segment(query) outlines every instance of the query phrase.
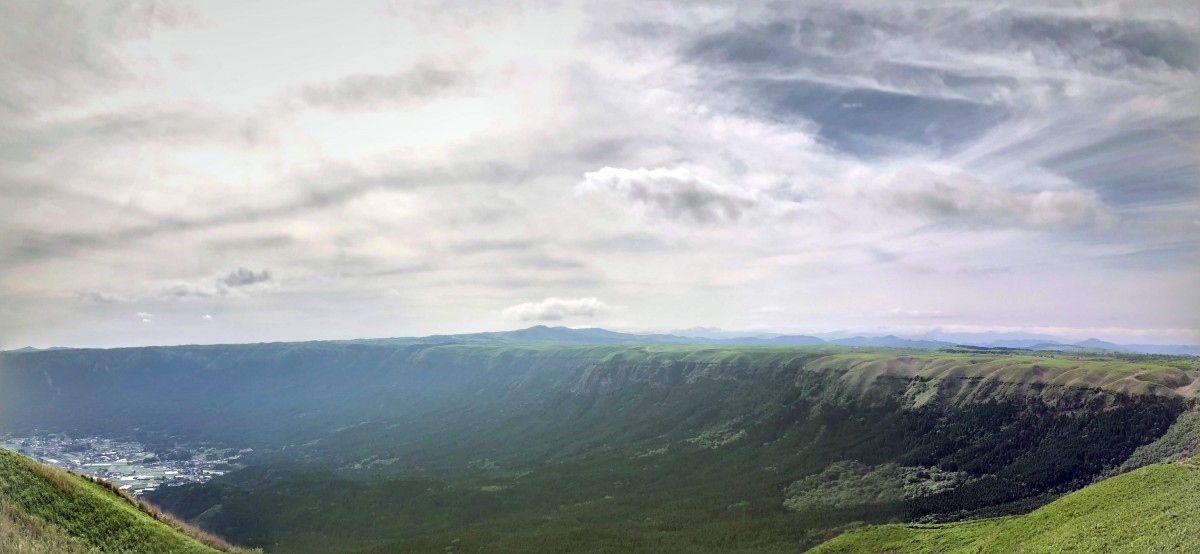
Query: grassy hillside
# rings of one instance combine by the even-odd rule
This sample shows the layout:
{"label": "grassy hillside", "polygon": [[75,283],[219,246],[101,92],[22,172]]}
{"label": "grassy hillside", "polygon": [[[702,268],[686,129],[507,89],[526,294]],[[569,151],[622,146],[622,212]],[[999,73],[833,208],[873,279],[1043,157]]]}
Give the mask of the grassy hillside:
{"label": "grassy hillside", "polygon": [[863,553],[924,554],[931,552],[972,554],[1022,552],[1200,552],[1200,472],[1200,467],[1176,463],[1152,465],[1087,487],[1053,502],[1027,515],[939,525],[884,525],[848,532],[812,550],[810,554]]}
{"label": "grassy hillside", "polygon": [[75,539],[60,529],[24,512],[6,500],[0,499],[0,551],[9,554],[99,554],[100,552]]}
{"label": "grassy hillside", "polygon": [[7,450],[0,450],[0,553],[96,553],[157,552],[183,554],[216,554],[220,552],[246,552],[231,547],[219,539],[195,532],[157,513],[147,505],[141,505],[103,485],[63,471],[46,466]]}

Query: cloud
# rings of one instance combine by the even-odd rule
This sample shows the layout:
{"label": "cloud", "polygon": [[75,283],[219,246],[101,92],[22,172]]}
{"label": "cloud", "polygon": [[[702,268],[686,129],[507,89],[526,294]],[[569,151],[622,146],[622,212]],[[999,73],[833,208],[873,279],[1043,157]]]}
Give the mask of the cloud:
{"label": "cloud", "polygon": [[174,2],[133,2],[102,5],[98,3],[16,3],[4,3],[3,12],[6,20],[15,28],[37,28],[39,32],[17,36],[8,32],[0,34],[0,58],[8,60],[6,72],[22,75],[21,79],[0,79],[0,111],[22,112],[48,108],[79,101],[97,93],[108,93],[119,88],[124,80],[133,77],[132,60],[124,59],[121,47],[130,42],[143,40],[157,31],[186,27],[196,23],[195,13],[187,7]]}
{"label": "cloud", "polygon": [[150,318],[154,316],[150,313],[146,312],[137,312],[135,315],[140,318]]}
{"label": "cloud", "polygon": [[254,236],[215,240],[206,243],[207,248],[219,253],[255,250],[271,250],[287,248],[296,244],[296,239],[290,235],[284,234],[272,234],[274,235]]}
{"label": "cloud", "polygon": [[738,221],[761,206],[763,201],[758,195],[748,191],[720,185],[699,177],[686,168],[628,169],[605,167],[597,171],[585,173],[583,181],[576,186],[577,193],[607,195],[642,208],[653,215],[695,224],[703,225]]}
{"label": "cloud", "polygon": [[264,269],[257,273],[244,267],[239,267],[218,281],[219,283],[230,287],[241,287],[265,282],[271,280],[271,274],[269,270]]}
{"label": "cloud", "polygon": [[889,310],[876,312],[873,315],[877,317],[891,317],[911,319],[939,319],[952,317],[940,310],[925,310],[911,309],[893,308]]}
{"label": "cloud", "polygon": [[557,321],[574,317],[581,317],[590,318],[607,314],[618,309],[594,297],[571,298],[562,298],[550,297],[541,301],[521,303],[504,309],[502,313],[505,317],[525,321]]}
{"label": "cloud", "polygon": [[246,290],[256,290],[261,285],[272,280],[272,274],[267,268],[257,272],[241,266],[225,275],[214,279],[210,285],[204,282],[178,281],[159,287],[157,296],[170,300],[180,300],[203,299],[218,297],[243,296]]}
{"label": "cloud", "polygon": [[186,300],[196,298],[210,298],[221,294],[221,288],[188,282],[177,282],[160,287],[160,296],[167,299],[180,300]]}
{"label": "cloud", "polygon": [[960,267],[956,270],[956,274],[969,277],[976,277],[1011,273],[1012,269],[1008,266],[994,265],[972,265],[970,266],[964,266]]}
{"label": "cloud", "polygon": [[[1114,340],[1124,342],[1141,341],[1148,337],[1152,337],[1165,343],[1190,344],[1195,346],[1200,339],[1200,328],[1153,328],[1064,326],[953,324],[939,326],[940,330],[951,333],[997,333],[1060,337],[1070,340],[1077,340],[1089,338],[1110,337]],[[1159,337],[1173,337],[1165,340]]]}
{"label": "cloud", "polygon": [[427,64],[420,64],[407,71],[384,75],[358,75],[347,77],[333,84],[311,85],[304,88],[299,92],[299,97],[309,105],[342,109],[366,109],[377,108],[396,102],[424,99],[447,91],[462,85],[468,81],[467,75],[460,71],[445,69]]}
{"label": "cloud", "polygon": [[[418,171],[398,168],[374,173],[335,164],[322,164],[310,174],[287,176],[286,184],[293,192],[291,197],[272,205],[246,204],[234,209],[213,210],[198,217],[158,217],[148,222],[102,232],[58,232],[41,230],[21,235],[0,254],[13,263],[27,263],[47,258],[69,256],[81,250],[120,247],[136,241],[181,234],[210,231],[219,228],[258,223],[271,223],[338,207],[373,192],[390,189],[403,190],[457,185],[482,179],[507,179],[516,175],[516,170],[496,163],[459,163],[453,168],[435,168]],[[129,211],[126,204],[119,210]]]}
{"label": "cloud", "polygon": [[1109,267],[1147,271],[1200,268],[1200,235],[1193,239],[1151,248],[1138,248],[1134,244],[1132,249],[1097,256],[1097,260]]}
{"label": "cloud", "polygon": [[213,318],[212,316],[208,314],[204,314],[201,319],[206,320],[212,320]]}
{"label": "cloud", "polygon": [[[169,340],[275,340],[452,332],[505,325],[501,308],[522,300],[577,294],[627,301],[630,325],[665,328],[756,325],[852,325],[886,306],[940,306],[980,323],[1195,329],[1200,106],[1196,101],[1200,15],[1185,2],[1033,3],[771,3],[737,6],[710,3],[632,3],[601,11],[571,2],[448,13],[444,5],[393,2],[394,18],[378,4],[268,3],[235,9],[201,1],[182,11],[160,3],[8,3],[0,13],[0,107],[0,260],[0,336],[5,341],[112,345]],[[129,311],[176,301],[197,303],[192,319],[234,301],[255,305],[217,327],[158,317],[136,337],[110,335],[79,312],[128,320]],[[334,330],[306,316],[333,310],[359,314]],[[1012,274],[973,278],[970,268],[1014,267]],[[261,29],[278,27],[283,13],[287,23],[260,49]],[[755,312],[766,303],[785,310]]]}
{"label": "cloud", "polygon": [[1021,192],[987,184],[962,174],[941,174],[919,169],[902,171],[885,177],[860,192],[868,201],[887,210],[911,214],[934,222],[959,224],[967,226],[1014,226],[1035,229],[1048,229],[1078,227],[1112,228],[1118,224],[1119,216],[1101,201],[1095,193],[1076,187]]}
{"label": "cloud", "polygon": [[76,297],[80,300],[85,300],[100,304],[108,304],[120,302],[126,300],[120,296],[99,291],[85,291],[76,293]]}

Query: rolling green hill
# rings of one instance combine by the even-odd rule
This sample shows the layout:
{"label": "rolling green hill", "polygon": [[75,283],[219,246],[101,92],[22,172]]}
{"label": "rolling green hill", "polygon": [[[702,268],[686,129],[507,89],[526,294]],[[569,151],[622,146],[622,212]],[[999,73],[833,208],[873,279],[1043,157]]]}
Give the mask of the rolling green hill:
{"label": "rolling green hill", "polygon": [[1200,552],[1200,467],[1175,463],[1153,465],[1100,482],[1063,497],[1027,515],[936,525],[895,524],[870,527],[848,532],[811,550],[809,554],[929,553],[950,554],[980,554],[1026,552],[1076,552],[1080,553],[1129,552]]}
{"label": "rolling green hill", "polygon": [[181,554],[217,554],[221,552],[248,552],[230,546],[220,539],[191,529],[159,513],[147,505],[135,502],[107,486],[36,462],[7,450],[0,450],[0,552],[30,554],[170,553]]}

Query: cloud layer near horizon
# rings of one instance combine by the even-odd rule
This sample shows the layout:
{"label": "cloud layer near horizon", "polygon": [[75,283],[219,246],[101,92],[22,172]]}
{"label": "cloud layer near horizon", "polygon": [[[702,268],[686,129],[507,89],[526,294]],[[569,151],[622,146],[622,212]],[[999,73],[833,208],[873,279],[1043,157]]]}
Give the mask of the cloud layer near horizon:
{"label": "cloud layer near horizon", "polygon": [[142,1],[77,3],[0,1],[0,262],[0,347],[139,344],[391,336],[499,329],[530,320],[647,331],[701,326],[791,332],[850,330],[919,334],[932,329],[1042,333],[1143,342],[1200,342],[1200,9],[1191,2],[1062,4],[800,2],[789,4],[502,2],[488,4],[366,1],[331,4]]}

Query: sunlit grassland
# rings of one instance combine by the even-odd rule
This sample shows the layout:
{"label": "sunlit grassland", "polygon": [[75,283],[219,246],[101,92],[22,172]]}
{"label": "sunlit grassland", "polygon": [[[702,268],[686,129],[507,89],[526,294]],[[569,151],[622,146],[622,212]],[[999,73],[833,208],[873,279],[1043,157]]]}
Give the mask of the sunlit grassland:
{"label": "sunlit grassland", "polygon": [[240,552],[215,537],[207,536],[170,519],[102,484],[36,462],[7,450],[0,450],[0,519],[4,528],[0,533],[0,539],[9,543],[4,552],[171,552],[181,554],[214,554],[221,551]]}
{"label": "sunlit grassland", "polygon": [[1094,484],[1057,500],[1027,515],[936,525],[897,524],[877,526],[848,532],[812,550],[809,554],[876,553],[902,554],[911,553],[971,554],[1025,552],[1200,552],[1200,467],[1177,463],[1153,465]]}

